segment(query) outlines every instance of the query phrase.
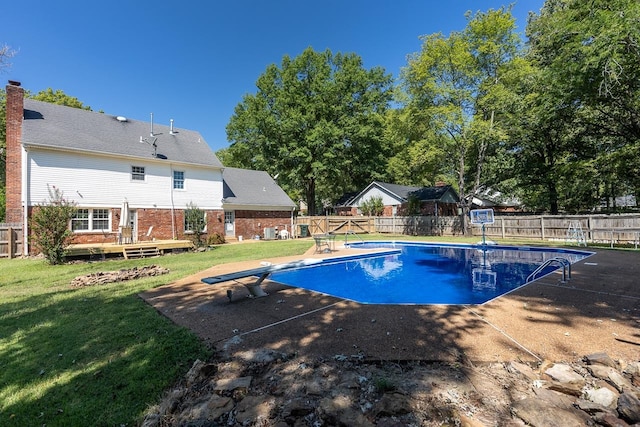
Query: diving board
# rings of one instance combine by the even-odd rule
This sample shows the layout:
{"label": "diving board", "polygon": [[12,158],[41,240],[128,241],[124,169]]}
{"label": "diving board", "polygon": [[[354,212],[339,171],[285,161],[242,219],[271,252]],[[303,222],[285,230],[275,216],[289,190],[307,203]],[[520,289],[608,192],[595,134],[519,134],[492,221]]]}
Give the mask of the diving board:
{"label": "diving board", "polygon": [[[275,272],[305,267],[322,262],[320,259],[305,259],[302,260],[273,265],[267,265],[262,267],[209,277],[201,279],[202,282],[211,285],[231,281],[243,284],[249,291],[252,297],[261,297],[269,295],[261,288],[262,282]],[[248,277],[257,277],[257,281],[250,283],[246,283],[238,282],[238,279],[246,278]]]}

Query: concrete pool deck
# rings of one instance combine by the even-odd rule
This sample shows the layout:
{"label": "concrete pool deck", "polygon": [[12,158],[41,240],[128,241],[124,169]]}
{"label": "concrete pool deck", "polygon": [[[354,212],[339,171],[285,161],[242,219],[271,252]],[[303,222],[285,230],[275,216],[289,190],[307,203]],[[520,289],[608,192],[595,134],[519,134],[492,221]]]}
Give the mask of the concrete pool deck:
{"label": "concrete pool deck", "polygon": [[[331,254],[314,254],[313,246],[305,255],[299,256],[219,265],[171,284],[156,288],[139,295],[147,302],[176,323],[190,329],[210,345],[229,354],[265,349],[321,358],[354,357],[370,360],[404,361],[409,360],[438,361],[468,360],[475,363],[515,360],[534,362],[543,360],[572,361],[590,353],[605,352],[615,359],[637,360],[640,349],[640,252],[587,248],[597,254],[573,265],[573,279],[566,284],[560,284],[560,273],[552,274],[486,304],[469,306],[391,305],[364,305],[267,281],[264,286],[269,295],[262,298],[247,298],[246,287],[232,282],[209,285],[200,282],[200,278],[259,267],[261,261],[280,263],[306,258],[350,255],[362,250],[339,248]],[[227,297],[227,289],[232,291],[232,302]]]}

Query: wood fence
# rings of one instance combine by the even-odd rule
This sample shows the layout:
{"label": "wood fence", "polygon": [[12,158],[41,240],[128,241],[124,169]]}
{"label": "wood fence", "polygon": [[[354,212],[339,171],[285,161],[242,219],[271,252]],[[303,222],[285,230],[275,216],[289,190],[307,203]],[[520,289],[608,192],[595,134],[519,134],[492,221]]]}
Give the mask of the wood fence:
{"label": "wood fence", "polygon": [[22,230],[22,224],[16,224],[0,223],[0,258],[12,258],[23,253]]}
{"label": "wood fence", "polygon": [[[640,244],[640,214],[621,214],[617,215],[546,215],[496,216],[494,224],[485,225],[485,235],[489,238],[506,238],[547,240],[574,240],[581,237],[586,243],[627,243]],[[307,225],[310,234],[377,233],[383,233],[413,235],[448,235],[453,236],[462,234],[461,217],[425,216],[397,217],[355,217],[341,216],[307,217],[296,217],[294,230],[299,231],[299,225]],[[471,229],[473,235],[482,236],[482,228],[473,225]]]}

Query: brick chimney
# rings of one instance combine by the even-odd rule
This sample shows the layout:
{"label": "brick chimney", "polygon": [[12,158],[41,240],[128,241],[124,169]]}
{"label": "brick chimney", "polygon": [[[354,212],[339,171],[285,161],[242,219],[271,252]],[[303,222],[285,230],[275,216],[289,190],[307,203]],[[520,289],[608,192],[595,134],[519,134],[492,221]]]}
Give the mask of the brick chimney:
{"label": "brick chimney", "polygon": [[21,86],[20,82],[10,80],[6,88],[6,222],[11,223],[22,223],[23,219],[21,192],[21,187],[22,169],[21,171],[22,153],[21,143],[22,135],[22,124],[24,113],[24,90]]}

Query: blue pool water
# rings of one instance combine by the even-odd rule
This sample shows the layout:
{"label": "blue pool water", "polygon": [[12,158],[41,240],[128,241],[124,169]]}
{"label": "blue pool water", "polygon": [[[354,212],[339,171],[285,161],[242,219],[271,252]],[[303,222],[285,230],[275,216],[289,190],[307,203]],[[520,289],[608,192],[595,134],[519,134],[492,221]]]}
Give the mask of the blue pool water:
{"label": "blue pool water", "polygon": [[[361,248],[384,248],[389,250],[381,254],[338,258],[323,261],[304,268],[274,273],[270,278],[278,282],[366,304],[481,304],[513,290],[525,284],[527,277],[546,260],[556,257],[562,257],[573,263],[590,256],[591,252],[564,249],[494,246],[454,245],[401,242],[368,242],[351,246]],[[546,269],[540,276],[550,273],[558,267],[554,264]]]}

